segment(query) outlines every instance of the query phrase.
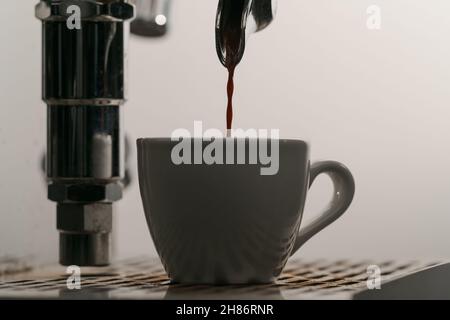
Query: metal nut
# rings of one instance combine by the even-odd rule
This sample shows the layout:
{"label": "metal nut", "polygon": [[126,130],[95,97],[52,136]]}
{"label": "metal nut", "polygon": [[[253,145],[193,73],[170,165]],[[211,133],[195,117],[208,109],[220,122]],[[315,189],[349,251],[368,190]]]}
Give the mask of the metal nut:
{"label": "metal nut", "polygon": [[77,233],[107,233],[112,231],[112,204],[58,204],[57,211],[57,229],[61,231]]}
{"label": "metal nut", "polygon": [[96,184],[78,183],[74,184],[56,183],[50,184],[48,187],[48,199],[57,202],[102,202],[109,203],[117,201],[122,198],[122,186],[120,182],[115,182],[107,184]]}

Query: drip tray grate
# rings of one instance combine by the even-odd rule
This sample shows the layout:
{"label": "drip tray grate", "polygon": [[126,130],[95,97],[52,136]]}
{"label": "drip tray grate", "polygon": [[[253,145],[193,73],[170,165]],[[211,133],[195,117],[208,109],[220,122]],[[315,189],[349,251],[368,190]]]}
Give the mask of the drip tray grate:
{"label": "drip tray grate", "polygon": [[[343,260],[334,262],[322,260],[308,262],[297,260],[289,262],[284,271],[276,283],[264,285],[249,286],[245,285],[222,286],[172,285],[167,277],[158,260],[146,258],[137,258],[120,262],[111,267],[103,268],[82,268],[81,283],[81,290],[67,290],[67,275],[64,267],[58,266],[31,269],[22,267],[22,272],[10,272],[6,275],[0,273],[0,298],[36,298],[43,299],[47,298],[76,299],[332,299],[350,299],[355,292],[365,289],[368,277],[367,266],[376,265],[380,268],[382,283],[387,281],[440,263],[407,262],[403,263],[392,261],[378,262],[364,261],[358,262]],[[15,265],[23,266],[22,262]]]}

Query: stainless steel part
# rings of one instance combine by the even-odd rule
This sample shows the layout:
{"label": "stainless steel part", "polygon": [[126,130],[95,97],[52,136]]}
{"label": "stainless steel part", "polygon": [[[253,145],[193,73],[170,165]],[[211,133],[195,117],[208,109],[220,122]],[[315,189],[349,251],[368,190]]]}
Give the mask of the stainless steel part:
{"label": "stainless steel part", "polygon": [[171,4],[171,0],[132,0],[136,7],[136,19],[131,24],[131,32],[137,35],[147,37],[159,37],[164,35],[167,33],[169,26],[169,16]]}
{"label": "stainless steel part", "polygon": [[[126,98],[126,42],[128,34],[128,21],[134,17],[134,6],[127,0],[41,0],[36,7],[36,17],[42,21],[42,62],[43,82],[42,97],[47,106],[47,144],[46,167],[49,199],[58,203],[57,207],[58,227],[60,234],[60,263],[64,265],[101,266],[108,264],[112,215],[112,203],[122,198],[122,180],[124,176],[124,145],[121,110]],[[73,7],[79,8],[80,28],[69,28],[67,19],[74,14]]]}
{"label": "stainless steel part", "polygon": [[110,256],[110,234],[112,230],[112,204],[107,204],[96,203],[83,205],[77,204],[58,204],[57,209],[57,227],[60,232],[60,263],[63,265],[76,265],[80,266],[91,265],[100,266],[109,264]]}

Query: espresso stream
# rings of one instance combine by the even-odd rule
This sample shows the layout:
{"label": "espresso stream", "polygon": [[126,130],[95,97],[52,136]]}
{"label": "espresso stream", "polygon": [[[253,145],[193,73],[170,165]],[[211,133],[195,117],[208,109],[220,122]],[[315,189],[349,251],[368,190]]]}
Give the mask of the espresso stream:
{"label": "espresso stream", "polygon": [[245,5],[245,0],[234,0],[232,1],[228,1],[226,6],[223,9],[222,26],[221,24],[222,31],[221,35],[225,50],[224,55],[224,64],[228,71],[227,96],[228,100],[227,105],[226,116],[227,128],[229,131],[232,127],[233,117],[233,105],[234,83],[234,76],[236,68],[242,56],[241,49],[242,41],[245,41],[245,33],[242,28],[242,15]]}
{"label": "espresso stream", "polygon": [[227,96],[228,100],[227,105],[226,118],[227,126],[227,130],[231,130],[232,126],[233,116],[233,104],[234,84],[234,78],[235,66],[228,68],[228,75],[227,92]]}

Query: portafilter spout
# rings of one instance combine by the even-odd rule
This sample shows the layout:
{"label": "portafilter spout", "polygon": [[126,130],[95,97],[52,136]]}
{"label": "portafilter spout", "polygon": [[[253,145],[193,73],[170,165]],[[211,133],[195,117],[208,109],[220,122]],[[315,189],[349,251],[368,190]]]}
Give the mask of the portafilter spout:
{"label": "portafilter spout", "polygon": [[[276,0],[219,0],[216,18],[216,49],[220,62],[226,67],[230,64],[237,65],[241,60],[245,50],[246,42],[249,36],[266,28],[273,20],[276,14]],[[230,45],[230,41],[239,43],[236,45]]]}

